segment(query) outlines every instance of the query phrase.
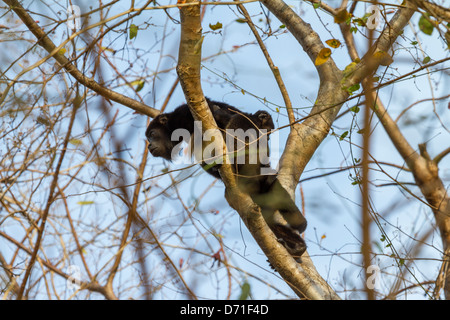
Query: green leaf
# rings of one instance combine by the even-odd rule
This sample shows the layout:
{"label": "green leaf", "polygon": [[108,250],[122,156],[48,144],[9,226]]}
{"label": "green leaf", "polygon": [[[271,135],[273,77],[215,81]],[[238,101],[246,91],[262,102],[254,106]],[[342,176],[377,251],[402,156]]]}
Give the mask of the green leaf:
{"label": "green leaf", "polygon": [[428,35],[431,35],[434,29],[434,25],[433,24],[430,20],[429,16],[425,14],[423,14],[419,20],[419,27],[422,32]]}
{"label": "green leaf", "polygon": [[244,282],[244,283],[241,287],[241,293],[239,299],[240,300],[247,300],[250,294],[250,284],[248,282]]}
{"label": "green leaf", "polygon": [[354,106],[350,108],[350,111],[356,113],[358,113],[360,110],[359,106]]}
{"label": "green leaf", "polygon": [[360,84],[358,83],[356,84],[355,84],[347,88],[347,92],[350,94],[353,94],[353,92],[358,91],[360,88]]}
{"label": "green leaf", "polygon": [[349,132],[347,131],[344,132],[344,134],[343,132],[339,138],[340,141],[344,140],[347,136]]}
{"label": "green leaf", "polygon": [[355,18],[351,21],[354,21],[352,22],[359,26],[366,26],[367,17],[366,19],[359,18]]}
{"label": "green leaf", "polygon": [[322,2],[316,2],[318,3],[313,3],[313,5],[314,9],[318,9],[320,7],[321,3]]}
{"label": "green leaf", "polygon": [[426,64],[430,62],[431,58],[428,56],[424,58],[422,62],[424,64]]}
{"label": "green leaf", "polygon": [[138,80],[131,82],[132,87],[133,86],[136,86],[136,92],[138,92],[142,90],[145,84],[145,81],[143,80]]}
{"label": "green leaf", "polygon": [[135,24],[131,24],[129,28],[129,34],[130,40],[136,37],[137,36],[138,28]]}
{"label": "green leaf", "polygon": [[217,23],[213,25],[211,24],[209,24],[210,29],[214,30],[213,31],[221,29],[223,27],[222,23],[218,22]]}
{"label": "green leaf", "polygon": [[140,81],[139,81],[136,88],[136,92],[138,92],[142,90],[145,84],[145,82],[146,81],[142,80]]}
{"label": "green leaf", "polygon": [[239,18],[235,20],[235,22],[242,23],[246,23],[247,21],[248,20],[241,18]]}

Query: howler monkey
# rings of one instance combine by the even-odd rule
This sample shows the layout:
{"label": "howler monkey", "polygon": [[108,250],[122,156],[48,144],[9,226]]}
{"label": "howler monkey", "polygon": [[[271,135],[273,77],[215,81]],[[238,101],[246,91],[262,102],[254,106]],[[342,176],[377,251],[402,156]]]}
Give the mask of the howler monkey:
{"label": "howler monkey", "polygon": [[[260,206],[262,213],[268,224],[277,237],[284,245],[290,254],[296,258],[300,257],[306,249],[306,245],[300,234],[306,229],[306,220],[298,209],[288,192],[282,187],[274,171],[270,167],[268,155],[268,135],[274,128],[272,117],[265,111],[258,111],[253,114],[246,113],[225,103],[207,100],[208,105],[227,145],[227,149],[232,151],[229,155],[239,188],[250,195],[255,203]],[[179,153],[180,143],[184,140],[188,141],[190,137],[183,136],[172,141],[172,133],[178,129],[184,129],[190,134],[194,134],[194,119],[186,103],[169,113],[163,113],[154,118],[149,125],[145,133],[149,143],[148,148],[151,154],[156,157],[162,157],[167,160],[172,160],[173,156]],[[221,179],[218,169],[219,165],[206,165],[202,163],[203,168],[210,174],[217,178]],[[279,212],[285,221],[276,218],[275,212]]]}
{"label": "howler monkey", "polygon": [[[258,111],[254,114],[249,114],[234,110],[228,113],[226,108],[218,108],[213,105],[212,110],[214,117],[226,122],[224,133],[224,139],[234,135],[234,146],[231,147],[227,140],[227,148],[237,153],[241,152],[244,145],[244,165],[239,160],[239,155],[233,167],[239,187],[251,196],[254,202],[259,205],[266,221],[279,240],[283,243],[292,256],[299,258],[306,249],[306,245],[300,234],[305,231],[307,224],[306,220],[295,204],[289,194],[280,183],[274,170],[270,168],[268,160],[268,145],[267,136],[274,128],[272,117],[265,111]],[[257,140],[257,146],[252,149],[257,152],[257,162],[252,162],[250,158],[252,148]],[[250,134],[242,136],[235,130],[241,130]],[[274,213],[277,211],[281,213],[282,219]],[[243,141],[247,136],[249,140]],[[251,132],[255,128],[257,132]]]}

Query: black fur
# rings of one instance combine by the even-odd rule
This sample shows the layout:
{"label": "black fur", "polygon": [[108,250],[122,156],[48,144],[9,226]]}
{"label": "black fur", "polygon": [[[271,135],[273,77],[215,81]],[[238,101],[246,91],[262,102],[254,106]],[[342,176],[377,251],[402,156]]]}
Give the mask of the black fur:
{"label": "black fur", "polygon": [[[148,148],[151,154],[156,157],[162,157],[167,160],[171,160],[172,151],[183,139],[182,137],[176,141],[171,141],[172,133],[177,129],[186,129],[191,135],[194,131],[194,119],[187,104],[183,104],[170,113],[164,113],[159,115],[152,120],[147,129],[145,134],[149,143]],[[229,117],[228,112],[237,111],[239,110],[234,107],[224,103],[212,101],[208,99],[206,99],[211,110],[223,110],[223,113],[218,113],[215,118],[219,128],[224,129]],[[213,174],[217,177],[215,173]]]}
{"label": "black fur", "polygon": [[[224,103],[208,100],[207,101],[215,120],[225,140],[227,136],[227,129],[242,130],[254,129],[255,134],[246,138],[244,150],[245,163],[233,163],[233,170],[236,174],[238,185],[242,190],[250,195],[255,202],[260,206],[265,219],[277,237],[294,257],[300,257],[306,249],[306,245],[300,234],[306,229],[307,222],[288,193],[281,185],[274,172],[270,175],[261,175],[261,168],[269,169],[271,164],[262,162],[260,158],[251,165],[248,160],[249,154],[249,144],[262,138],[260,134],[263,129],[267,130],[267,134],[274,129],[274,124],[271,116],[265,111],[258,111],[253,114],[245,113],[234,107]],[[159,115],[151,122],[146,131],[146,135],[149,142],[148,148],[153,156],[171,160],[171,155],[174,149],[181,142],[182,138],[177,141],[171,141],[172,132],[177,129],[184,128],[192,134],[194,130],[194,120],[187,104],[183,104],[172,112]],[[220,180],[219,165],[203,165],[204,170]],[[274,220],[274,214],[277,210],[288,224]],[[239,155],[238,144],[238,139],[230,137],[235,149]],[[263,143],[258,143],[258,148],[266,149],[269,156],[267,140]]]}

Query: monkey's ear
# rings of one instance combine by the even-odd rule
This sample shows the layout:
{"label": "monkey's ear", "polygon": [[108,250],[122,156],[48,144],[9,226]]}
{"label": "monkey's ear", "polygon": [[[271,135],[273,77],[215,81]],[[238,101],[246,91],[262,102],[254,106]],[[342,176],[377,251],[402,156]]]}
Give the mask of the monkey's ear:
{"label": "monkey's ear", "polygon": [[213,114],[221,109],[220,108],[218,105],[214,104],[210,106],[210,108]]}
{"label": "monkey's ear", "polygon": [[158,120],[160,124],[165,125],[168,123],[169,118],[166,114],[162,114],[158,116]]}

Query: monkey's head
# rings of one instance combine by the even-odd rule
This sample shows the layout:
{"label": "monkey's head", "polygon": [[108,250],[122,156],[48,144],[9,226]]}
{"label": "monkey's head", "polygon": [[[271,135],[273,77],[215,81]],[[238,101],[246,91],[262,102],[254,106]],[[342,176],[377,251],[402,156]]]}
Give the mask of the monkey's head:
{"label": "monkey's head", "polygon": [[147,139],[149,144],[148,148],[151,154],[155,157],[161,157],[167,160],[171,160],[172,151],[175,145],[171,140],[171,131],[169,125],[169,114],[160,114],[151,121],[145,133]]}
{"label": "monkey's head", "polygon": [[269,134],[274,128],[274,124],[271,116],[268,112],[260,110],[255,113],[252,117],[256,125],[259,129],[266,129]]}

